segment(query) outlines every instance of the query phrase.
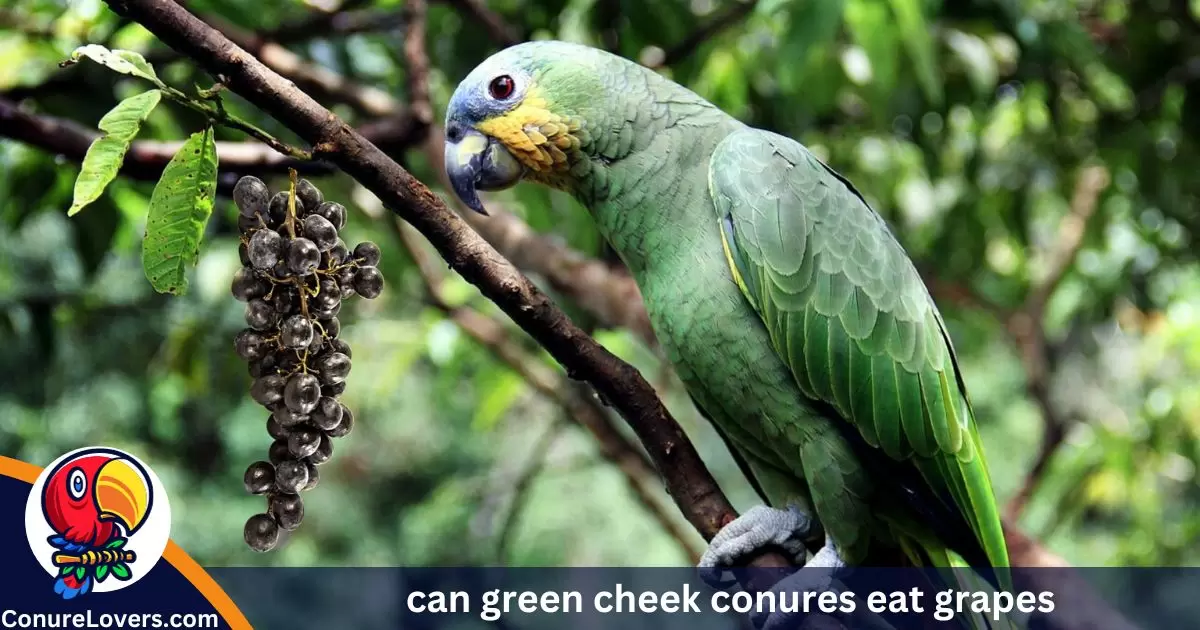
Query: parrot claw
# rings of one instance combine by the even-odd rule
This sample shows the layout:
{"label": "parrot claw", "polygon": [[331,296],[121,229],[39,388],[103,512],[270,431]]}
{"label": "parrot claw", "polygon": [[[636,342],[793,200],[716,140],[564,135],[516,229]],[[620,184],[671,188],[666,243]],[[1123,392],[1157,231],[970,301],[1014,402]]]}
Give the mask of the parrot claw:
{"label": "parrot claw", "polygon": [[[844,572],[846,564],[831,538],[827,536],[824,546],[799,570],[776,583],[771,590],[775,595],[775,601],[784,601],[784,593],[796,593],[801,599],[804,592],[832,592],[840,598],[843,589],[837,580],[838,576]],[[779,610],[772,612],[751,612],[751,621],[757,630],[782,630],[786,628],[799,628],[805,615],[802,611],[790,612]]]}
{"label": "parrot claw", "polygon": [[806,557],[805,538],[813,531],[814,520],[794,505],[781,509],[758,505],[725,526],[714,536],[699,563],[700,577],[712,587],[723,590],[733,585],[736,580],[723,578],[723,568],[734,566],[738,560],[767,546],[777,546],[789,554],[799,564],[803,564]]}

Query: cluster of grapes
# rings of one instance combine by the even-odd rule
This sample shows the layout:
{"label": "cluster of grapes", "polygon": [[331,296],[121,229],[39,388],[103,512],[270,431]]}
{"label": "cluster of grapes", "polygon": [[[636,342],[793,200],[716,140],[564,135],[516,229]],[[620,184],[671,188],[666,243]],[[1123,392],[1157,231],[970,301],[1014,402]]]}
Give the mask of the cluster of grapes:
{"label": "cluster of grapes", "polygon": [[267,511],[250,517],[244,528],[244,541],[255,551],[269,551],[278,545],[282,530],[293,531],[301,524],[304,510],[300,492],[313,489],[319,482],[318,466],[330,460],[334,439],[347,435],[354,425],[353,413],[338,400],[351,367],[351,349],[339,336],[341,301],[356,294],[372,300],[382,292],[383,278],[377,267],[381,250],[372,242],[361,242],[351,252],[337,234],[346,222],[346,207],[323,199],[322,193],[309,181],[294,179],[290,189],[272,195],[263,180],[248,176],[239,179],[232,194],[239,211],[241,269],[236,272],[231,289],[235,298],[246,303],[245,319],[248,326],[235,337],[235,351],[247,362],[254,381],[249,391],[254,400],[268,409],[267,431],[273,439],[266,461],[255,461],[244,473],[246,491],[267,497]]}

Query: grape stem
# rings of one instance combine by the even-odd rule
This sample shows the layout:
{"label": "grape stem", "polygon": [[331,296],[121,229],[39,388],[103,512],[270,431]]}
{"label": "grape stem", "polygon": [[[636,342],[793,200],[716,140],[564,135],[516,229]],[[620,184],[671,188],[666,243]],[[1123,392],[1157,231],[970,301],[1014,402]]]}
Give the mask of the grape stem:
{"label": "grape stem", "polygon": [[[296,190],[298,183],[298,173],[295,169],[289,168],[289,193],[287,215],[285,222],[289,235],[292,239],[296,239]],[[309,318],[309,312],[307,302],[307,293],[303,278],[296,276],[291,278],[292,283],[296,286],[299,296],[301,312],[305,318]]]}

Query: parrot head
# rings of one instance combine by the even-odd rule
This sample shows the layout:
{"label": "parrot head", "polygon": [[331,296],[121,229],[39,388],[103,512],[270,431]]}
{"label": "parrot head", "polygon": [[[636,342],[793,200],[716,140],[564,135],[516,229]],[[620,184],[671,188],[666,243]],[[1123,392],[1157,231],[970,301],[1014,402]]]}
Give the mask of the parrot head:
{"label": "parrot head", "polygon": [[486,214],[476,191],[505,189],[525,178],[568,191],[576,179],[590,171],[606,146],[620,134],[625,122],[624,117],[616,127],[603,123],[617,108],[612,98],[627,86],[613,84],[615,75],[631,81],[651,73],[627,60],[590,47],[558,41],[537,41],[517,45],[498,52],[481,63],[458,85],[449,103],[446,121],[445,169],[456,195],[473,210]]}
{"label": "parrot head", "polygon": [[110,452],[91,452],[82,454],[59,465],[46,482],[43,494],[43,509],[49,525],[60,535],[69,541],[81,544],[100,545],[112,538],[118,525],[127,536],[141,527],[148,514],[151,500],[149,479],[136,462]]}

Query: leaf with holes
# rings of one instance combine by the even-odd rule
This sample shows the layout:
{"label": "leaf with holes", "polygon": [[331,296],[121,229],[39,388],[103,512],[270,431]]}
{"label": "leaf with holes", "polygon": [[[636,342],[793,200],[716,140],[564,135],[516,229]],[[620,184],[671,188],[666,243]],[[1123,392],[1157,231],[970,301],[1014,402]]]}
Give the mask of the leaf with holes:
{"label": "leaf with holes", "polygon": [[186,269],[196,263],[204,229],[213,209],[217,174],[217,159],[213,129],[209,127],[190,136],[166,167],[152,194],[149,206],[146,232],[143,244],[142,261],[145,274],[157,292],[181,295],[187,291]]}
{"label": "leaf with holes", "polygon": [[100,120],[99,127],[103,134],[92,143],[87,152],[75,183],[73,201],[67,215],[73,216],[98,198],[115,177],[134,138],[138,133],[143,123],[161,100],[162,94],[159,90],[151,90],[125,99],[119,103]]}
{"label": "leaf with holes", "polygon": [[79,62],[80,58],[84,57],[120,73],[139,77],[153,82],[160,87],[166,87],[158,78],[152,65],[139,53],[126,50],[110,50],[101,45],[91,44],[75,48],[69,59],[61,65],[71,65]]}

